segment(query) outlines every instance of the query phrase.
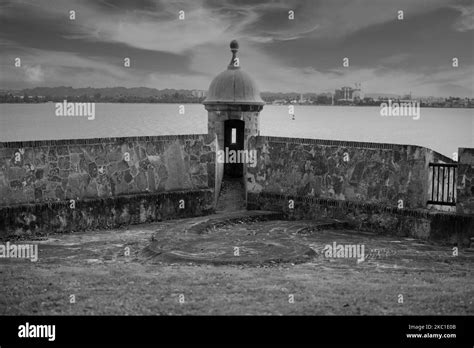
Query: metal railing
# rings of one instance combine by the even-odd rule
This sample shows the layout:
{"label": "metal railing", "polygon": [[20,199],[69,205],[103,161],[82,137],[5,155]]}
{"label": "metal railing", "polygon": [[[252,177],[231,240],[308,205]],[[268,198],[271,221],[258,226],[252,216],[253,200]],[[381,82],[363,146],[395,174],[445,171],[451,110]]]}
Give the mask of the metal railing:
{"label": "metal railing", "polygon": [[456,206],[456,174],[457,164],[439,163],[430,163],[429,168],[431,172],[431,198],[426,204],[431,204],[452,206]]}

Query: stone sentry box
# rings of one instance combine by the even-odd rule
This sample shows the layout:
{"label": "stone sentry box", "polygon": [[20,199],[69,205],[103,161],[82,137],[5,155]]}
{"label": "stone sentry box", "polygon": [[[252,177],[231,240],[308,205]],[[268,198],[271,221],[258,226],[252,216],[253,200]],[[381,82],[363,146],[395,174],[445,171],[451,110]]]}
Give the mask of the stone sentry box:
{"label": "stone sentry box", "polygon": [[[230,127],[237,122],[225,122],[231,120],[235,120],[243,122],[243,134],[238,132],[236,137],[244,137],[243,150],[250,150],[248,140],[251,136],[258,136],[260,132],[259,113],[262,109],[265,102],[261,99],[258,87],[252,77],[241,69],[239,58],[237,58],[237,53],[239,46],[237,41],[233,40],[230,44],[232,55],[231,60],[226,70],[216,76],[210,85],[207,97],[203,103],[208,113],[208,135],[216,137],[217,143],[217,151],[221,150],[225,151],[225,144],[230,142],[225,137],[232,133],[225,127]],[[215,202],[217,202],[224,174],[224,166],[229,164],[219,163],[216,157],[215,192]],[[246,177],[247,167],[244,162],[242,170],[242,181]]]}

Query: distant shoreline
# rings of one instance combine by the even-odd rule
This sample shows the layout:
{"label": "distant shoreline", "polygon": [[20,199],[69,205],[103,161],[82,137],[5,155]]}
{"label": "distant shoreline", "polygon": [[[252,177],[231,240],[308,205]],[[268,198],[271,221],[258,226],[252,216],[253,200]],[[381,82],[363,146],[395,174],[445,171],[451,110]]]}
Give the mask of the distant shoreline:
{"label": "distant shoreline", "polygon": [[[0,89],[0,104],[58,102],[62,103],[63,101],[79,103],[123,103],[134,104],[138,103],[155,104],[169,103],[174,104],[200,104],[206,99],[208,91],[203,89],[176,89],[172,88],[160,89],[144,87],[109,87],[95,88],[91,87],[81,88],[75,88],[68,86],[59,86],[57,87],[38,87],[16,90]],[[264,91],[260,93],[261,98],[269,105],[301,105],[316,106],[320,105],[333,106],[375,106],[380,107],[380,103],[386,103],[390,100],[397,103],[406,102],[410,103],[415,102],[420,103],[420,107],[445,108],[474,108],[474,97],[447,96],[443,97],[423,96],[408,94],[404,95],[378,92],[374,93],[368,91],[355,93],[341,93],[341,89],[336,89],[334,93],[328,92],[280,92]]]}
{"label": "distant shoreline", "polygon": [[[69,100],[66,98],[60,100],[54,101],[32,101],[26,102],[22,101],[12,102],[8,102],[0,101],[0,104],[6,104],[10,105],[19,104],[49,104],[60,103],[65,100],[73,102],[82,103],[114,104],[186,104],[202,104],[202,102],[194,101],[155,101],[151,102],[143,101],[106,101],[84,100],[79,101],[75,100]],[[305,103],[301,103],[291,104],[293,103],[284,104],[266,103],[265,106],[289,106],[291,105],[296,107],[301,106],[311,106],[315,107],[322,106],[347,107],[380,107],[380,104],[387,101],[383,100],[375,104],[325,104]],[[428,105],[421,103],[420,108],[450,109],[473,109],[474,105],[464,106],[444,106]]]}

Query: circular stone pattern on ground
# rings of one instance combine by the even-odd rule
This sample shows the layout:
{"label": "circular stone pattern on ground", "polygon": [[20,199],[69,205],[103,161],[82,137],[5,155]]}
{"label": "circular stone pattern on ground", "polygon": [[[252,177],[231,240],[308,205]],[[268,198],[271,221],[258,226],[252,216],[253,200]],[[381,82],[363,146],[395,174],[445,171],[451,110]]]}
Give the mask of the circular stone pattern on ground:
{"label": "circular stone pattern on ground", "polygon": [[301,223],[290,223],[286,221],[253,221],[234,219],[230,221],[207,221],[194,226],[184,231],[170,231],[154,236],[155,240],[145,249],[145,255],[154,259],[167,262],[184,262],[218,264],[254,264],[254,265],[285,262],[300,263],[309,261],[316,255],[315,251],[308,246],[297,242],[294,237],[294,233],[303,229]]}

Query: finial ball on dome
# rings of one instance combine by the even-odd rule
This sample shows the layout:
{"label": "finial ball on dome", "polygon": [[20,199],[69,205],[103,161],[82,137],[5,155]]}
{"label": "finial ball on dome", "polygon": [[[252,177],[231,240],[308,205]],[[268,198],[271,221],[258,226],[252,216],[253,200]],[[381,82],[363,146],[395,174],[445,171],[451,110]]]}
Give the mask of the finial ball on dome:
{"label": "finial ball on dome", "polygon": [[238,40],[232,40],[230,44],[231,51],[232,50],[238,50],[239,46],[238,42],[236,41]]}
{"label": "finial ball on dome", "polygon": [[232,57],[225,71],[223,71],[214,78],[209,86],[207,98],[203,102],[204,105],[209,105],[209,110],[216,106],[222,107],[227,105],[240,106],[255,106],[259,111],[265,103],[261,98],[259,90],[252,77],[241,69],[239,59],[236,57],[239,45],[235,39],[230,42],[230,48],[232,52]]}

